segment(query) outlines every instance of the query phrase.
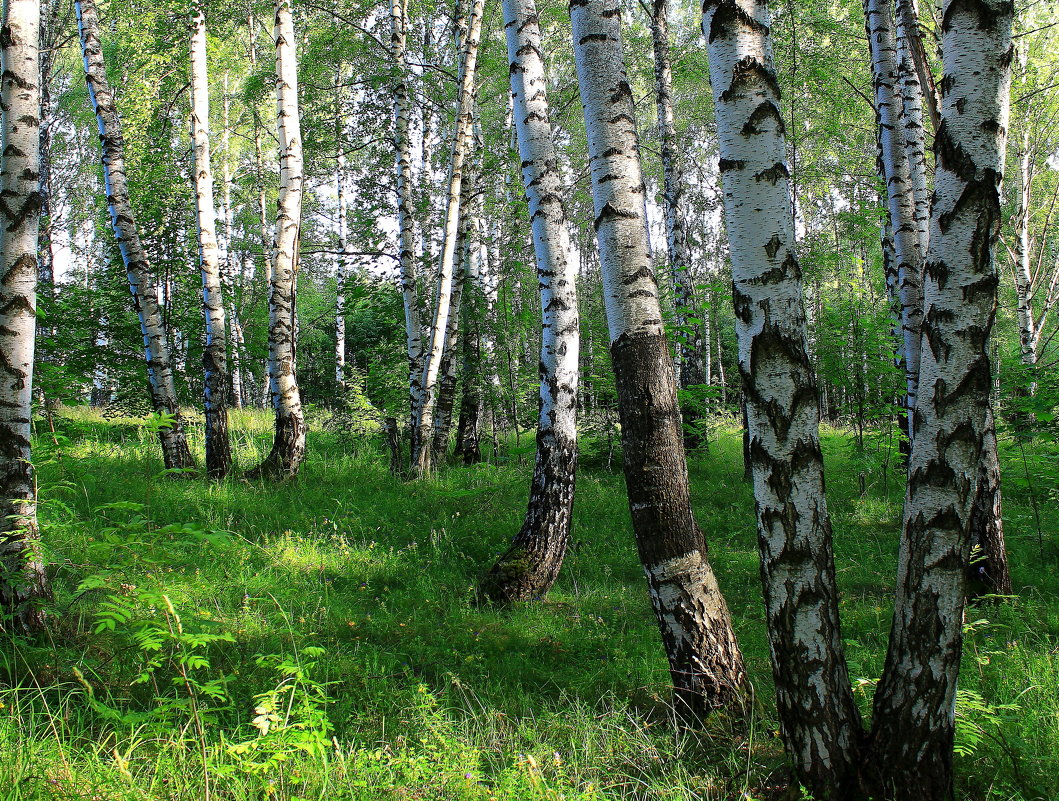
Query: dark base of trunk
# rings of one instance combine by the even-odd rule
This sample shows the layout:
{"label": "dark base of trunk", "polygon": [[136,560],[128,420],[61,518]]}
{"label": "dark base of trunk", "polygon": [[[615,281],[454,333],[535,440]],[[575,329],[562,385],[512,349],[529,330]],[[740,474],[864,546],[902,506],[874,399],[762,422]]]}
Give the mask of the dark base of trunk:
{"label": "dark base of trunk", "polygon": [[456,434],[455,456],[463,461],[465,465],[473,465],[482,461],[479,424],[480,418],[481,400],[475,393],[469,393],[465,390],[461,405]]}
{"label": "dark base of trunk", "polygon": [[480,587],[481,595],[494,603],[507,603],[540,599],[546,594],[558,577],[568,547],[575,483],[577,454],[575,442],[556,442],[549,432],[542,434],[538,432],[536,464],[525,521],[510,547],[483,578]]}
{"label": "dark base of trunk", "polygon": [[214,410],[208,410],[206,422],[206,471],[209,478],[219,480],[224,478],[232,471],[233,461],[228,428],[228,416],[226,407]]}
{"label": "dark base of trunk", "polygon": [[694,720],[737,699],[746,675],[729,614],[706,556],[706,543],[692,513],[676,388],[665,336],[645,334],[631,336],[626,333],[611,346],[619,402],[625,479],[640,559],[647,575],[651,598],[670,665],[677,715],[686,720]]}
{"label": "dark base of trunk", "polygon": [[0,534],[0,622],[0,631],[10,626],[11,631],[30,633],[42,630],[47,617],[43,607],[52,600],[51,588],[44,566],[39,557],[38,541],[39,535],[35,527]]}
{"label": "dark base of trunk", "polygon": [[[166,470],[173,470],[194,471],[196,466],[188,446],[183,422],[178,413],[175,423],[169,428],[160,430],[159,434],[163,455],[163,462]],[[172,473],[169,477],[182,478],[188,478],[191,473]]]}
{"label": "dark base of trunk", "polygon": [[969,567],[968,595],[974,599],[986,595],[1011,595],[1013,590],[1007,557],[1002,518],[1000,473],[994,423],[990,414],[983,444],[982,464],[971,519],[972,558]]}
{"label": "dark base of trunk", "polygon": [[268,456],[259,466],[245,473],[247,479],[287,479],[296,477],[304,458],[306,446],[306,429],[303,414],[281,414],[277,412],[276,419],[276,428],[273,446]]}
{"label": "dark base of trunk", "polygon": [[393,475],[400,475],[402,472],[402,464],[400,434],[396,418],[388,417],[384,423],[384,428],[386,435],[388,448],[390,452],[390,463],[389,467],[390,471]]}

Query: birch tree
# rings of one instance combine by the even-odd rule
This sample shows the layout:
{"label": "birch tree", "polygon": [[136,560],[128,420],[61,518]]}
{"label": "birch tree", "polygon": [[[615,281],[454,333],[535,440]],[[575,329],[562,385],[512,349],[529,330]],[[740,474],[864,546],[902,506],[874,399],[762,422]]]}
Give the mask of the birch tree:
{"label": "birch tree", "polygon": [[191,119],[196,207],[206,340],[203,352],[204,386],[206,471],[211,478],[224,478],[232,469],[232,456],[228,432],[229,380],[227,362],[227,343],[225,305],[222,295],[220,254],[217,239],[213,179],[211,164],[209,122],[209,86],[206,41],[206,19],[201,3],[196,3],[192,13],[191,50]]}
{"label": "birch tree", "polygon": [[416,272],[416,258],[414,232],[410,127],[411,108],[408,82],[407,43],[407,0],[390,0],[391,42],[390,48],[396,74],[393,93],[398,237],[398,253],[400,280],[405,321],[405,333],[409,381],[409,427],[414,431],[416,423],[416,411],[423,402],[422,375],[424,354]]}
{"label": "birch tree", "polygon": [[170,416],[172,424],[159,430],[165,468],[170,469],[188,469],[194,466],[187,442],[176,393],[173,367],[168,339],[158,300],[156,284],[139,233],[129,191],[124,152],[124,140],[113,92],[108,82],[99,32],[99,15],[94,0],[75,0],[89,101],[97,118],[108,208],[116,240],[127,274],[134,307],[140,322],[143,337],[149,387],[153,406],[156,411]]}
{"label": "birch tree", "polygon": [[670,281],[673,289],[678,349],[677,360],[680,389],[708,383],[709,376],[704,364],[701,324],[690,322],[694,300],[692,267],[686,216],[687,195],[687,178],[685,173],[683,149],[678,141],[674,120],[672,74],[670,53],[668,0],[653,0],[651,21],[654,67],[656,107],[663,178],[663,206]]}
{"label": "birch tree", "polygon": [[50,598],[51,591],[40,555],[36,508],[36,490],[31,459],[32,392],[36,322],[37,247],[41,199],[39,166],[40,122],[40,90],[38,64],[40,9],[39,0],[5,0],[0,31],[0,155],[0,345],[0,614],[10,614],[16,627],[26,630],[40,629],[45,617],[40,603]]}
{"label": "birch tree", "polygon": [[[922,321],[922,275],[925,250],[917,214],[917,200],[902,117],[906,107],[897,85],[899,77],[892,4],[887,0],[863,0],[873,79],[874,97],[879,133],[879,143],[892,237],[893,253],[897,275],[897,294],[901,308],[902,360],[906,378],[906,420],[910,420],[916,403],[920,356],[920,328]],[[906,424],[906,431],[912,436],[912,427]],[[905,72],[902,76],[907,82],[911,77]]]}
{"label": "birch tree", "polygon": [[707,39],[711,82],[716,111],[726,226],[730,246],[739,366],[743,381],[766,614],[781,733],[796,776],[818,798],[838,797],[856,772],[859,717],[850,685],[840,628],[830,521],[824,494],[823,464],[819,440],[819,406],[815,375],[808,358],[808,342],[800,268],[796,253],[784,125],[769,34],[770,18],[763,0],[708,0],[703,7],[703,30]]}
{"label": "birch tree", "polygon": [[898,799],[941,799],[951,788],[956,684],[959,673],[971,522],[989,416],[990,373],[988,342],[995,315],[998,282],[993,256],[1000,220],[1000,190],[1008,116],[1013,5],[1005,0],[946,0],[941,17],[943,80],[941,84],[941,123],[936,133],[935,187],[926,270],[922,368],[906,497],[893,626],[883,675],[875,696],[872,739],[884,797]]}
{"label": "birch tree", "polygon": [[421,392],[412,433],[413,471],[420,478],[432,472],[434,404],[452,301],[464,166],[473,125],[474,88],[484,6],[483,0],[465,0],[458,15],[466,15],[465,21],[457,20],[457,27],[461,32],[461,48],[456,121],[450,157],[442,249],[438,271],[438,285],[434,314],[424,354]]}
{"label": "birch tree", "polygon": [[744,680],[744,667],[727,608],[707,557],[705,539],[692,514],[675,379],[662,323],[656,278],[652,269],[646,221],[645,188],[641,171],[632,92],[625,69],[620,30],[620,6],[612,0],[574,0],[570,6],[575,64],[585,119],[591,175],[594,221],[602,274],[611,355],[616,379],[628,499],[639,552],[674,683],[676,708],[682,717],[695,717],[733,700]]}
{"label": "birch tree", "polygon": [[563,187],[552,137],[540,27],[534,0],[504,0],[503,9],[514,117],[523,182],[527,197],[540,292],[542,327],[540,362],[540,404],[536,442],[536,460],[525,521],[508,549],[500,558],[483,581],[483,591],[494,600],[507,602],[543,597],[559,574],[569,540],[577,461],[576,423],[580,341],[576,285],[577,264],[571,255]]}
{"label": "birch tree", "polygon": [[276,0],[274,32],[276,63],[277,128],[280,150],[280,182],[269,286],[269,348],[268,373],[272,402],[275,412],[275,434],[272,449],[262,464],[251,472],[252,476],[293,477],[297,474],[305,453],[306,426],[296,374],[295,346],[296,324],[296,285],[300,258],[299,251],[303,185],[303,159],[299,112],[296,43],[290,0]]}

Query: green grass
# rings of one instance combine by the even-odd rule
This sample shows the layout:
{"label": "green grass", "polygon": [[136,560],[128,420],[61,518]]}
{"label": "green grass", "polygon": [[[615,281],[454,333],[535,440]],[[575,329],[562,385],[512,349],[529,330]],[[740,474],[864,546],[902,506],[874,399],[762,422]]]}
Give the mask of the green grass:
{"label": "green grass", "polygon": [[[700,733],[678,735],[671,724],[666,664],[636,557],[621,475],[587,463],[579,477],[572,546],[558,583],[545,601],[504,611],[475,606],[473,586],[521,523],[530,472],[529,463],[448,468],[429,481],[409,484],[390,476],[378,443],[314,428],[301,478],[284,484],[162,480],[156,441],[135,420],[108,421],[74,408],[57,419],[58,448],[42,423],[37,439],[43,537],[55,570],[58,615],[44,638],[3,640],[0,676],[0,799],[204,799],[259,799],[761,799],[783,778],[761,604],[751,489],[742,483],[738,433],[727,429],[690,466],[693,499],[747,659],[755,700],[747,718],[717,714]],[[963,668],[957,795],[960,799],[1055,799],[1059,797],[1059,632],[1054,452],[1036,445],[1024,465],[1018,449],[1005,448],[1005,513],[1017,598],[973,611]],[[824,440],[847,651],[865,709],[884,654],[889,626],[901,493],[900,475],[854,453],[842,432],[827,431]],[[235,413],[232,423],[240,464],[251,467],[267,448],[270,419],[261,413]],[[1030,489],[1038,496],[1042,538],[1038,536]],[[861,499],[856,476],[864,471],[868,493]]]}

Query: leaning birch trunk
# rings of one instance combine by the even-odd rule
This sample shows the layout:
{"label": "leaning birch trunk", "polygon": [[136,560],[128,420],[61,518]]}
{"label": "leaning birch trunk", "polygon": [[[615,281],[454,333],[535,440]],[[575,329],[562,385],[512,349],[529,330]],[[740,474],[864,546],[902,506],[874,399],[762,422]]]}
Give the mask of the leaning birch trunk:
{"label": "leaning birch trunk", "polygon": [[625,70],[620,31],[620,6],[613,0],[574,0],[570,7],[575,64],[584,112],[591,170],[596,235],[603,279],[606,311],[619,405],[625,477],[633,526],[675,688],[675,707],[680,718],[695,718],[736,698],[746,674],[729,615],[707,556],[706,543],[692,513],[674,373],[661,318],[657,284],[649,252],[644,185],[640,165],[633,96]]}
{"label": "leaning birch trunk", "polygon": [[863,0],[872,71],[879,143],[898,281],[898,295],[901,307],[902,361],[905,371],[906,397],[906,431],[911,439],[913,432],[910,423],[916,404],[920,356],[920,327],[922,323],[922,280],[924,251],[921,246],[920,228],[916,213],[916,201],[902,118],[904,107],[902,96],[897,92],[898,66],[891,0]]}
{"label": "leaning birch trunk", "polygon": [[390,0],[391,28],[391,52],[397,76],[394,88],[394,113],[396,156],[396,184],[400,282],[404,309],[406,342],[409,376],[409,428],[415,429],[416,411],[422,403],[423,342],[417,285],[412,186],[411,149],[409,132],[411,108],[409,92],[406,39],[407,27],[407,12],[405,0]]}
{"label": "leaning birch trunk", "polygon": [[273,406],[276,414],[274,442],[271,451],[262,464],[251,472],[252,476],[295,477],[305,454],[306,428],[296,376],[295,347],[296,284],[299,265],[299,249],[303,180],[303,158],[298,103],[296,44],[290,0],[277,0],[275,14],[277,125],[280,153],[280,180],[269,292],[269,379]]}
{"label": "leaning birch trunk", "polygon": [[781,733],[797,779],[817,798],[837,798],[855,773],[860,722],[849,679],[840,629],[830,522],[825,499],[823,465],[819,440],[819,402],[815,376],[808,358],[808,335],[791,208],[791,190],[778,85],[772,56],[767,6],[759,0],[707,0],[703,15],[718,130],[725,213],[733,275],[733,297],[749,439],[747,443],[756,503],[761,569]]}
{"label": "leaning birch trunk", "polygon": [[434,402],[450,313],[464,165],[473,123],[474,87],[484,5],[484,0],[466,0],[470,10],[462,40],[456,124],[453,139],[449,173],[443,244],[438,272],[438,287],[434,317],[424,355],[421,396],[412,433],[412,470],[417,477],[429,475],[432,469]]}
{"label": "leaning birch trunk", "polygon": [[112,90],[107,80],[99,32],[99,19],[94,0],[77,0],[76,7],[89,99],[97,118],[108,207],[116,240],[126,269],[135,310],[139,319],[143,336],[150,392],[155,411],[172,416],[172,425],[159,431],[165,467],[169,469],[189,469],[194,467],[178,405],[170,350],[155,283],[139,234],[131,202],[124,158],[124,140]]}
{"label": "leaning birch trunk", "polygon": [[39,551],[35,484],[31,462],[32,386],[35,342],[38,229],[41,197],[38,156],[40,141],[40,91],[38,65],[38,37],[41,10],[38,0],[6,0],[0,33],[2,74],[0,81],[0,135],[2,159],[0,166],[0,219],[0,443],[0,613],[12,615],[15,626],[24,630],[38,630],[45,622],[41,602],[50,599],[50,588]]}
{"label": "leaning birch trunk", "polygon": [[232,455],[228,431],[229,381],[227,365],[227,340],[224,302],[222,296],[220,255],[217,241],[212,170],[210,160],[209,113],[209,90],[206,41],[206,21],[202,5],[197,3],[193,12],[191,39],[191,108],[196,206],[206,339],[203,351],[206,471],[211,478],[223,479],[232,469]]}
{"label": "leaning birch trunk", "polygon": [[1005,0],[982,0],[976,4],[946,0],[941,19],[943,67],[941,124],[936,135],[936,173],[926,274],[920,399],[916,410],[891,639],[883,674],[875,696],[872,737],[879,798],[907,801],[948,798],[952,781],[955,699],[961,654],[971,525],[989,420],[991,378],[988,343],[995,315],[998,278],[992,255],[1000,224],[1000,189],[1008,116],[1013,6]]}
{"label": "leaning birch trunk", "polygon": [[580,341],[576,283],[577,265],[571,254],[562,183],[552,137],[546,89],[547,83],[535,0],[504,0],[503,7],[515,126],[524,185],[527,197],[540,291],[542,318],[540,365],[540,404],[536,442],[536,459],[526,518],[511,545],[483,579],[482,590],[489,598],[502,603],[543,597],[556,580],[567,550],[574,496],[577,456],[576,422]]}

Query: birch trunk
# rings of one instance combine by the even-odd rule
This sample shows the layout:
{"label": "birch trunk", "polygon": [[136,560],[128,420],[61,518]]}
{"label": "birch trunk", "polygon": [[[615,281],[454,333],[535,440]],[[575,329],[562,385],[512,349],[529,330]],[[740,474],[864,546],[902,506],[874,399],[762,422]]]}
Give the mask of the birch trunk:
{"label": "birch trunk", "polygon": [[150,392],[154,409],[173,416],[173,425],[159,431],[165,467],[169,469],[191,469],[194,465],[188,446],[176,395],[173,365],[164,321],[159,305],[157,287],[141,242],[130,197],[124,157],[124,140],[112,90],[107,79],[99,33],[99,20],[95,0],[76,0],[75,7],[77,14],[88,94],[98,125],[108,207],[116,240],[126,269],[135,310],[139,319],[143,336]]}
{"label": "birch trunk", "polygon": [[341,151],[343,140],[341,134],[338,138],[339,153],[337,158],[336,177],[338,196],[338,264],[336,284],[335,371],[335,380],[339,404],[344,402],[346,386],[346,284],[350,270],[348,251],[347,207],[345,172],[345,155]]}
{"label": "birch trunk", "polygon": [[[1033,271],[1031,265],[1031,246],[1029,234],[1030,199],[1033,175],[1027,129],[1024,135],[1017,155],[1019,167],[1018,204],[1013,223],[1015,231],[1014,266],[1016,297],[1016,320],[1019,334],[1021,361],[1031,376],[1036,372],[1039,336],[1033,305]],[[1026,389],[1029,395],[1036,394],[1036,381],[1031,380]]]}
{"label": "birch trunk", "polygon": [[228,301],[229,309],[227,317],[231,336],[231,401],[235,408],[241,408],[244,404],[244,387],[242,349],[244,344],[241,324],[238,319],[237,306],[234,298],[236,277],[240,272],[240,260],[235,252],[234,231],[234,212],[231,195],[232,176],[231,168],[229,75],[225,72],[223,87],[223,121],[222,148],[224,155],[222,166],[222,200],[226,264],[230,288]]}
{"label": "birch trunk", "polygon": [[[651,20],[657,118],[663,175],[664,214],[670,278],[674,295],[675,314],[677,326],[679,381],[681,389],[708,383],[709,378],[703,363],[701,324],[688,323],[693,311],[694,294],[687,226],[684,211],[687,183],[682,156],[683,150],[677,140],[673,108],[668,11],[668,0],[653,0]],[[687,418],[691,409],[684,409]]]}
{"label": "birch trunk", "polygon": [[567,550],[574,496],[577,456],[576,432],[580,342],[576,282],[577,265],[571,254],[563,187],[553,142],[547,97],[547,80],[541,45],[541,34],[534,0],[504,0],[503,8],[515,126],[524,187],[526,192],[541,300],[542,328],[536,460],[526,517],[513,542],[485,577],[482,590],[493,601],[508,602],[543,597],[556,580]]}
{"label": "birch trunk", "polygon": [[0,362],[0,613],[12,615],[13,625],[24,630],[40,629],[45,619],[41,604],[51,598],[51,589],[40,557],[36,507],[36,491],[31,458],[32,387],[36,325],[36,287],[38,276],[38,230],[41,199],[39,167],[40,125],[40,93],[38,61],[40,10],[39,0],[5,0],[0,31],[2,75],[0,79],[0,197]]}
{"label": "birch trunk", "polygon": [[817,798],[838,797],[856,773],[860,722],[850,685],[840,628],[829,516],[825,500],[823,466],[818,434],[820,414],[816,380],[808,358],[808,335],[799,262],[793,250],[795,240],[783,120],[769,33],[770,22],[766,5],[758,0],[707,0],[703,15],[718,128],[726,226],[730,245],[739,365],[744,386],[749,455],[756,503],[761,569],[781,732],[797,778]]}
{"label": "birch trunk", "polygon": [[[863,0],[873,77],[874,95],[879,133],[878,137],[887,196],[887,207],[891,225],[893,252],[898,278],[897,290],[901,308],[902,355],[906,384],[906,419],[910,421],[916,405],[920,356],[920,328],[922,324],[922,280],[924,252],[916,212],[916,199],[902,119],[905,104],[897,90],[898,72],[897,51],[893,19],[893,8],[890,0]],[[906,431],[912,436],[912,425],[906,425]]]}
{"label": "birch trunk", "polygon": [[227,343],[225,311],[222,294],[220,253],[217,240],[213,180],[210,157],[209,110],[209,89],[206,42],[206,19],[201,4],[196,4],[193,12],[191,42],[191,107],[196,207],[206,340],[203,352],[206,468],[209,477],[223,479],[232,469],[232,455],[228,431],[229,381],[227,366]]}
{"label": "birch trunk", "polygon": [[734,699],[746,675],[727,608],[707,557],[705,539],[692,514],[675,380],[661,318],[656,279],[652,270],[646,221],[645,188],[641,172],[632,93],[625,70],[620,31],[620,7],[612,0],[575,0],[570,6],[575,63],[584,112],[591,169],[595,228],[603,278],[606,313],[619,403],[626,483],[634,530],[675,688],[675,706],[681,718],[699,716]]}
{"label": "birch trunk", "polygon": [[306,426],[296,376],[295,344],[296,332],[296,297],[303,184],[303,159],[299,117],[296,42],[290,0],[277,0],[275,10],[277,128],[280,147],[280,182],[269,292],[269,378],[272,402],[276,415],[274,444],[264,462],[252,472],[251,476],[296,477],[305,453]]}
{"label": "birch trunk", "polygon": [[410,132],[410,105],[406,40],[407,32],[407,9],[405,0],[390,0],[391,28],[391,54],[394,61],[397,77],[394,88],[394,108],[396,167],[396,183],[400,281],[405,319],[405,331],[409,376],[409,428],[415,430],[416,412],[422,402],[423,341],[416,273]]}
{"label": "birch trunk", "polygon": [[459,76],[457,117],[453,139],[449,172],[443,243],[438,273],[438,287],[434,319],[430,328],[429,343],[425,350],[422,374],[422,390],[412,434],[413,472],[421,478],[432,471],[432,442],[436,388],[450,315],[464,164],[472,129],[475,78],[484,4],[483,0],[465,0],[470,8],[461,40],[461,62]]}
{"label": "birch trunk", "polygon": [[1000,184],[1008,116],[1013,6],[1003,0],[985,0],[972,4],[959,0],[946,0],[941,19],[943,66],[941,123],[936,136],[937,163],[926,274],[920,399],[916,410],[893,624],[884,672],[875,696],[872,737],[880,798],[909,800],[946,798],[951,793],[955,698],[960,663],[971,523],[988,429],[990,377],[988,342],[995,315],[998,281],[992,254],[1000,223]]}

